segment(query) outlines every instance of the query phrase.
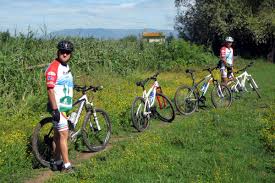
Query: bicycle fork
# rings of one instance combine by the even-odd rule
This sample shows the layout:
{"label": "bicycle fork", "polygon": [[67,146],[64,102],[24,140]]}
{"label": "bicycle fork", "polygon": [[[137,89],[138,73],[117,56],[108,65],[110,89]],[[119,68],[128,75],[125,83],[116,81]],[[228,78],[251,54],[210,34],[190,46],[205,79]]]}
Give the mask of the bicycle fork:
{"label": "bicycle fork", "polygon": [[222,85],[218,84],[218,95],[220,98],[224,98],[224,97],[221,86]]}
{"label": "bicycle fork", "polygon": [[[143,117],[145,117],[149,120],[151,113],[152,115],[152,111],[151,111],[147,100],[145,103],[144,110],[142,111],[143,115]],[[141,110],[141,105],[140,105],[138,110]]]}
{"label": "bicycle fork", "polygon": [[248,81],[251,88],[253,89],[254,88],[253,85],[258,89],[258,86],[252,77],[250,77],[252,76],[248,77]]}
{"label": "bicycle fork", "polygon": [[[156,96],[158,103],[160,107],[160,109],[161,109],[165,108],[167,104],[166,100],[162,97],[160,96]],[[157,87],[157,93],[162,93],[162,91],[161,87]]]}
{"label": "bicycle fork", "polygon": [[101,129],[101,127],[100,127],[98,118],[96,114],[96,111],[93,105],[93,103],[88,103],[87,105],[89,106],[87,107],[90,111],[91,112],[92,112],[95,124],[96,124],[96,128],[94,128],[92,123],[90,120],[90,124],[89,124],[91,129],[93,129],[97,131],[100,131]]}

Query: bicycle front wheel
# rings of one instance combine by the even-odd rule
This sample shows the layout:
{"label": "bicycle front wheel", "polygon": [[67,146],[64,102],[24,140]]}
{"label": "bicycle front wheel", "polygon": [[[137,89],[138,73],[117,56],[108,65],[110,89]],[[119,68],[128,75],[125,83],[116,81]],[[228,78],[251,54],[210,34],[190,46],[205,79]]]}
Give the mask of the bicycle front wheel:
{"label": "bicycle front wheel", "polygon": [[145,110],[145,102],[143,98],[141,97],[136,97],[132,105],[131,109],[131,113],[132,121],[134,128],[135,128],[140,132],[141,132],[148,128],[149,124],[149,122],[147,116],[143,112],[148,110]]}
{"label": "bicycle front wheel", "polygon": [[212,104],[213,104],[215,108],[223,108],[230,107],[232,102],[232,95],[230,90],[226,85],[217,83],[218,84],[215,84],[211,92],[211,98]]}
{"label": "bicycle front wheel", "polygon": [[153,112],[155,112],[158,118],[163,121],[166,122],[172,122],[174,120],[175,116],[175,111],[171,101],[168,98],[168,97],[161,93],[156,93],[156,98],[154,104],[152,108],[154,108]]}
{"label": "bicycle front wheel", "polygon": [[189,87],[185,85],[178,87],[177,91],[176,91],[174,99],[175,101],[175,105],[177,109],[181,114],[186,115],[192,114],[196,109],[198,105],[198,101],[196,95],[193,90]]}
{"label": "bicycle front wheel", "polygon": [[[84,142],[88,149],[95,152],[99,151],[104,149],[108,143],[110,139],[111,133],[111,123],[108,115],[104,110],[100,109],[95,109],[96,114],[96,118],[93,115],[92,111],[89,111],[86,115],[82,128],[82,134]],[[99,125],[96,124],[96,120],[97,118],[98,124]]]}
{"label": "bicycle front wheel", "polygon": [[33,153],[36,158],[43,166],[50,167],[51,165],[51,163],[49,163],[53,160],[54,156],[53,151],[54,142],[53,140],[54,132],[52,120],[51,116],[40,121],[36,126],[33,133],[32,138],[32,147]]}

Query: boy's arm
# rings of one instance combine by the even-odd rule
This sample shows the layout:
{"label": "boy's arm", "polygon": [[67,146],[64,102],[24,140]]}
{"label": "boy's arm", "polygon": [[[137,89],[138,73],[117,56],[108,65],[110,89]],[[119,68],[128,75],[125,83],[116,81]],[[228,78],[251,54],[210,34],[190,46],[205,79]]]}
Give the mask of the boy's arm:
{"label": "boy's arm", "polygon": [[52,109],[53,110],[59,109],[58,108],[56,102],[54,93],[54,89],[52,88],[48,88],[47,90],[48,96]]}

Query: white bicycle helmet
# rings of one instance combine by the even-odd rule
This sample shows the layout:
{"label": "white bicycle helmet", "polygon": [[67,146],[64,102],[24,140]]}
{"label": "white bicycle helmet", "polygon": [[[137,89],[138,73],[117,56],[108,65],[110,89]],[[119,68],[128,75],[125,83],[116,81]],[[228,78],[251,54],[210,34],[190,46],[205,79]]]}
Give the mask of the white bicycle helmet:
{"label": "white bicycle helmet", "polygon": [[225,40],[227,42],[234,42],[234,39],[233,38],[229,36],[230,37],[226,37]]}

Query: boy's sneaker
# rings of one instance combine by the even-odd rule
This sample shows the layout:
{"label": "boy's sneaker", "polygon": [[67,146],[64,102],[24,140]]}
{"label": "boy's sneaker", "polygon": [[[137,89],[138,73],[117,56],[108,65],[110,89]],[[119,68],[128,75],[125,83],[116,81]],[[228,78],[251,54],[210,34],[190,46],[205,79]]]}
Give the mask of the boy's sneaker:
{"label": "boy's sneaker", "polygon": [[70,166],[66,168],[63,166],[61,170],[61,172],[68,173],[74,173],[75,171],[74,172],[74,168],[71,164]]}

